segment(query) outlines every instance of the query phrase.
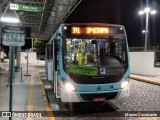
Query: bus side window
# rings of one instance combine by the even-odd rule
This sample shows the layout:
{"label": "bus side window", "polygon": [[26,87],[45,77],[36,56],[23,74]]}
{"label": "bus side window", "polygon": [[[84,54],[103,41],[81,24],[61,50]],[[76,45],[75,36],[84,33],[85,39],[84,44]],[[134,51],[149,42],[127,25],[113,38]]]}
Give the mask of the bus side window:
{"label": "bus side window", "polygon": [[47,60],[49,60],[49,46],[47,44]]}
{"label": "bus side window", "polygon": [[51,45],[47,45],[47,60],[51,60],[52,57],[51,52]]}
{"label": "bus side window", "polygon": [[54,41],[55,41],[54,45],[54,49],[55,61],[55,70],[59,70],[59,40],[55,39]]}
{"label": "bus side window", "polygon": [[50,47],[50,58],[53,59],[53,40]]}

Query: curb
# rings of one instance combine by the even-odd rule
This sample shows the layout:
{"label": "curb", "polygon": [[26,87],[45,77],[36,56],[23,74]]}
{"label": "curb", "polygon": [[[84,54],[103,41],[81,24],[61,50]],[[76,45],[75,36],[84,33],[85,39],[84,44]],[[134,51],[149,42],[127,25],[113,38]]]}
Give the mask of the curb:
{"label": "curb", "polygon": [[158,81],[154,81],[154,79],[149,78],[145,78],[135,75],[130,75],[130,78],[136,80],[145,82],[153,84],[158,85],[160,86],[160,82]]}
{"label": "curb", "polygon": [[41,85],[41,89],[43,100],[47,114],[47,116],[48,120],[55,120],[55,117],[49,104],[49,101],[47,100],[49,100],[46,92],[44,86],[43,82],[40,76],[41,75],[37,75],[39,76],[39,78]]}

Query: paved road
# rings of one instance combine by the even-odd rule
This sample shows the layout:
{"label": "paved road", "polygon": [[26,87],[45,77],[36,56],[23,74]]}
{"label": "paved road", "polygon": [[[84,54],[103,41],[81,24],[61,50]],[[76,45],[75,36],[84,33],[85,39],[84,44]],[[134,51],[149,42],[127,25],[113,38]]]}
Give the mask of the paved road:
{"label": "paved road", "polygon": [[[117,114],[116,112],[123,111],[134,111],[132,112],[141,111],[160,111],[160,86],[155,85],[138,81],[132,80],[130,80],[130,87],[131,85],[130,92],[130,97],[124,100],[118,101],[107,102],[102,104],[94,103],[87,103],[73,104],[69,106],[66,105],[61,103],[60,101],[53,99],[55,98],[52,94],[52,89],[48,89],[48,97],[51,105],[57,103],[60,109],[60,111],[65,111],[74,110],[71,112],[65,112],[65,114],[56,114],[59,112],[55,112],[56,119],[61,120],[61,119],[70,120],[72,117],[72,120],[82,119],[87,120],[93,119],[98,120],[104,119],[107,120],[113,119],[114,120],[156,120],[160,120],[160,117],[111,117],[107,117],[109,112],[110,113],[114,116],[118,115]],[[78,112],[75,111],[79,110],[78,111]],[[53,109],[54,111],[54,106]]]}
{"label": "paved road", "polygon": [[116,106],[117,107],[122,111],[122,110],[125,111],[160,111],[160,86],[147,83],[133,80],[131,80],[130,83],[131,86],[130,97],[125,100],[113,102]]}

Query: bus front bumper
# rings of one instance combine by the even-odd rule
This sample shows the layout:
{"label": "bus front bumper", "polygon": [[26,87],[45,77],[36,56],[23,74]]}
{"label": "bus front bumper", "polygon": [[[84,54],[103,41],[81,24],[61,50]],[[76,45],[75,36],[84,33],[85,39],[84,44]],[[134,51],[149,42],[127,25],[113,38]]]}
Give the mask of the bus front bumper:
{"label": "bus front bumper", "polygon": [[121,100],[125,99],[129,97],[130,88],[130,84],[127,84],[129,85],[125,88],[120,90],[122,91],[120,92],[119,96],[117,96],[115,100]]}
{"label": "bus front bumper", "polygon": [[129,95],[130,86],[129,84],[126,88],[117,90],[110,91],[106,91],[92,92],[70,92],[65,90],[67,89],[60,89],[62,90],[61,93],[61,101],[64,102],[101,102],[109,100],[121,100],[126,98],[130,96]]}

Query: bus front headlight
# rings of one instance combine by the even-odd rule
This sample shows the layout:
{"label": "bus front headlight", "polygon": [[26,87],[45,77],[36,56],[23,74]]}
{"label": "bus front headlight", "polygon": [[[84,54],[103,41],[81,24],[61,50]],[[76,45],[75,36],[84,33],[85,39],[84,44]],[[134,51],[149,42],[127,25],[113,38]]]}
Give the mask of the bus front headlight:
{"label": "bus front headlight", "polygon": [[128,79],[127,81],[123,81],[121,85],[122,90],[123,89],[127,87],[129,83]]}
{"label": "bus front headlight", "polygon": [[75,91],[75,89],[73,85],[71,83],[67,82],[66,84],[65,82],[65,88],[69,91]]}

